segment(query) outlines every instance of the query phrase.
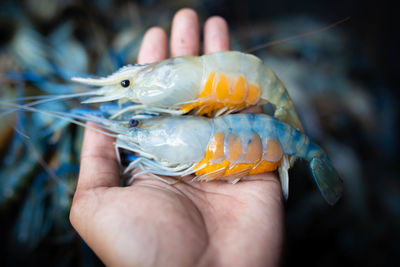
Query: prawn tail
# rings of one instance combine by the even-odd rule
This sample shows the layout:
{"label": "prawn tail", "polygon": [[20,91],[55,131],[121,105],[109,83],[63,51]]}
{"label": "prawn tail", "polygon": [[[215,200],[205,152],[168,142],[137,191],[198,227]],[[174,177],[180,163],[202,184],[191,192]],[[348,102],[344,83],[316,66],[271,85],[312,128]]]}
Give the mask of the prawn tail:
{"label": "prawn tail", "polygon": [[339,175],[332,165],[330,161],[326,155],[321,156],[323,157],[314,157],[309,161],[309,165],[313,178],[325,200],[331,205],[334,205],[340,198],[342,194],[343,190],[343,182]]}
{"label": "prawn tail", "polygon": [[274,117],[294,127],[303,133],[303,128],[300,120],[295,110],[294,104],[284,84],[269,67],[264,66],[261,70],[260,76],[262,87],[262,99],[274,105],[275,109]]}
{"label": "prawn tail", "polygon": [[281,144],[283,144],[285,151],[290,152],[289,155],[299,158],[307,159],[312,176],[320,191],[325,200],[331,205],[335,204],[341,197],[343,190],[343,184],[342,180],[324,151],[304,134],[290,126],[275,120],[278,132],[280,133],[281,139]]}
{"label": "prawn tail", "polygon": [[288,107],[290,108],[287,108],[277,107],[275,111],[274,116],[278,119],[289,124],[299,130],[299,131],[304,132],[303,127],[297,114],[294,108]]}

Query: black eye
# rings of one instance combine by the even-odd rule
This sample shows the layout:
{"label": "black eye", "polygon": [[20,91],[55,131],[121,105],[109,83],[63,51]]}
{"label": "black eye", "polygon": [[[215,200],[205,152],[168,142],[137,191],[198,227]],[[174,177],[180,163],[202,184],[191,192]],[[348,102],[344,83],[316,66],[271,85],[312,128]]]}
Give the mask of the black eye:
{"label": "black eye", "polygon": [[139,121],[134,119],[131,119],[129,122],[129,126],[131,127],[135,127],[139,125]]}
{"label": "black eye", "polygon": [[121,81],[121,86],[124,87],[128,87],[130,85],[130,81],[128,80],[125,80]]}

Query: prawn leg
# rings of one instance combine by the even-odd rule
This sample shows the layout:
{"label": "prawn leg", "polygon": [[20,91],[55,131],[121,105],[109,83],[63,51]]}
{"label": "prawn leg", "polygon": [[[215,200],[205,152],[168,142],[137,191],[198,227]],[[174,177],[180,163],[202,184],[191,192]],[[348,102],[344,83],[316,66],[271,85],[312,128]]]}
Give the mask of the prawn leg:
{"label": "prawn leg", "polygon": [[278,171],[280,179],[283,195],[285,200],[287,200],[289,195],[289,178],[288,171],[291,165],[290,164],[290,160],[288,156],[286,155],[284,155],[282,159],[282,162],[278,169]]}
{"label": "prawn leg", "polygon": [[134,111],[138,111],[142,110],[145,112],[154,112],[167,114],[172,115],[182,115],[186,112],[179,110],[175,110],[164,108],[160,108],[143,105],[131,105],[133,106],[129,106],[122,109],[111,116],[110,119],[114,119],[121,116],[123,114],[127,112]]}

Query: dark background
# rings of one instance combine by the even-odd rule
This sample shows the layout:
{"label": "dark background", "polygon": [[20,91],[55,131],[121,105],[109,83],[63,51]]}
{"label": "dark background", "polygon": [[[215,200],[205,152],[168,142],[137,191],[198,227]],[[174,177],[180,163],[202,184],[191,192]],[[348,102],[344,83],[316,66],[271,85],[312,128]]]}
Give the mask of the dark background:
{"label": "dark background", "polygon": [[[160,25],[168,31],[173,14],[181,7],[191,7],[198,11],[202,23],[208,16],[221,15],[227,20],[238,46],[244,50],[266,41],[273,41],[269,37],[247,34],[241,35],[244,29],[256,28],[260,25],[270,25],[275,20],[300,15],[317,19],[329,24],[350,16],[350,20],[338,26],[346,43],[343,57],[347,58],[345,78],[362,85],[380,115],[371,127],[379,129],[369,134],[353,119],[346,119],[344,124],[336,127],[321,127],[325,137],[338,140],[353,150],[361,167],[364,197],[362,205],[351,203],[349,194],[357,194],[358,188],[347,189],[344,198],[332,208],[323,202],[310,179],[305,164],[297,163],[290,175],[295,178],[290,181],[291,194],[286,206],[286,233],[283,266],[303,265],[310,266],[390,266],[397,265],[400,248],[400,181],[398,175],[397,111],[399,93],[398,89],[399,43],[396,9],[391,1],[312,1],[258,1],[254,0],[240,1],[207,0],[203,1],[148,1],[132,1],[138,11],[138,17],[131,18],[133,22],[141,21],[140,26],[132,23],[132,27],[138,27],[142,33],[150,26]],[[126,23],[121,17],[125,16],[118,7],[124,6],[129,1],[66,1],[49,17],[39,17],[29,6],[38,1],[21,1],[18,5],[7,0],[1,3],[2,11],[17,5],[22,17],[3,13],[0,19],[1,47],[4,54],[16,31],[17,23],[23,16],[41,35],[46,36],[67,20],[74,21],[74,37],[83,43],[90,58],[89,73],[98,72],[99,53],[90,42],[91,30],[88,25],[95,24],[103,30],[105,46],[111,45],[106,41],[113,38],[115,29],[126,27],[118,24],[119,19]],[[21,208],[27,200],[24,196],[35,179],[31,178],[21,190],[18,200],[6,202],[0,211],[0,240],[5,248],[0,251],[0,265],[102,265],[68,225],[68,231],[74,236],[65,242],[54,242],[54,231],[51,231],[30,249],[23,243],[16,242],[17,234],[13,232]],[[382,115],[379,111],[387,108],[389,112]],[[67,214],[64,221],[69,225]],[[2,160],[6,152],[2,151]]]}

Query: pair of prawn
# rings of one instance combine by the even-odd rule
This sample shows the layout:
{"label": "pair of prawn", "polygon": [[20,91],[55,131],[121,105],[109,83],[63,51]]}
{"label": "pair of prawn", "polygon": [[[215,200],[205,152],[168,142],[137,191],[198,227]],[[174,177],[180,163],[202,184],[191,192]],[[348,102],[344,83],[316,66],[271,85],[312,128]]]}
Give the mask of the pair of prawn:
{"label": "pair of prawn", "polygon": [[[246,175],[279,170],[284,196],[288,197],[288,170],[296,157],[307,159],[314,178],[324,197],[331,205],[337,201],[341,193],[341,181],[325,154],[302,133],[303,129],[291,99],[284,85],[271,69],[255,56],[239,52],[231,51],[199,56],[184,56],[144,65],[127,66],[106,78],[73,78],[73,80],[88,85],[101,87],[93,91],[94,95],[83,103],[98,103],[117,100],[120,105],[127,103],[140,103],[136,105],[126,105],[110,115],[111,119],[123,118],[125,113],[130,121],[139,114],[148,114],[152,112],[164,115],[207,115],[216,119],[207,119],[190,116],[145,120],[138,128],[135,123],[131,124],[135,130],[129,130],[130,134],[120,134],[117,138],[116,146],[138,153],[141,157],[133,161],[125,171],[144,170],[132,175],[132,179],[143,173],[172,176],[182,176],[196,173],[196,181],[208,181],[223,177],[236,181]],[[279,120],[275,120],[265,115],[226,115],[254,105],[258,105],[268,102],[275,107],[274,116]]]}
{"label": "pair of prawn", "polygon": [[[108,77],[96,79],[92,78],[73,78],[72,80],[88,85],[100,87],[92,92],[93,96],[82,103],[99,103],[117,100],[119,104],[132,103],[139,103],[139,105],[129,105],[113,115],[112,118],[117,118],[127,112],[142,113],[154,112],[165,115],[181,115],[185,114],[204,115],[215,117],[235,112],[247,107],[268,103],[272,104],[275,108],[274,116],[302,131],[302,126],[296,112],[292,101],[284,85],[271,69],[264,64],[260,59],[252,55],[233,51],[228,51],[204,55],[199,57],[193,56],[186,56],[168,59],[160,62],[142,65],[133,65],[124,67]],[[288,184],[288,161],[295,162],[293,157],[285,156],[284,163],[279,166],[282,184]]]}
{"label": "pair of prawn", "polygon": [[[195,180],[206,181],[222,178],[229,178],[236,182],[245,175],[279,170],[284,196],[288,196],[288,170],[295,157],[307,159],[314,178],[323,196],[330,204],[334,204],[339,198],[342,192],[341,181],[324,152],[302,133],[302,127],[289,94],[283,84],[270,68],[255,56],[239,52],[230,51],[204,55],[199,57],[187,56],[173,58],[150,64],[125,66],[107,78],[73,78],[73,80],[88,85],[101,87],[88,92],[43,99],[17,108],[36,111],[32,106],[39,102],[44,102],[59,99],[89,96],[83,103],[107,103],[111,101],[117,101],[119,105],[105,116],[104,112],[85,114],[52,114],[71,120],[95,121],[101,124],[117,138],[116,147],[136,153],[140,156],[130,163],[125,172],[143,171],[131,175],[132,179],[143,173],[157,175],[178,176],[197,174]],[[270,102],[275,108],[274,115],[275,119],[267,115],[240,114],[228,115],[241,109]],[[193,115],[208,115],[210,119]]]}

